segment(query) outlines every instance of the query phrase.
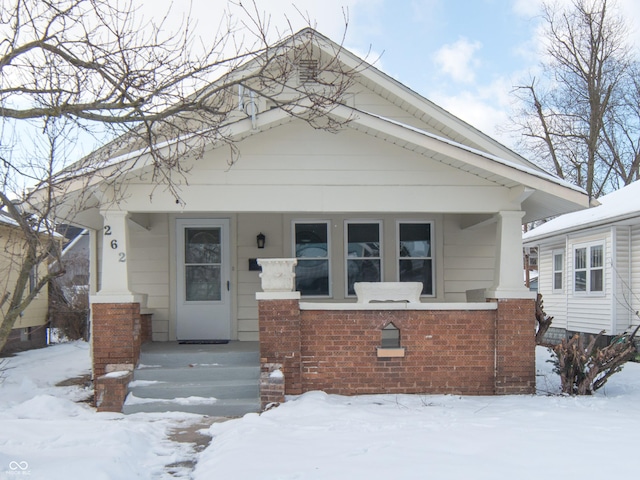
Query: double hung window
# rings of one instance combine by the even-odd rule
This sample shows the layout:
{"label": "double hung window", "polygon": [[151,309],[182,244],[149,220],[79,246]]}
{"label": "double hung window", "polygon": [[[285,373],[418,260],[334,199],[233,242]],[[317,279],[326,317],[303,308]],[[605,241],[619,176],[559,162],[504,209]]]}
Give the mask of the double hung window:
{"label": "double hung window", "polygon": [[296,290],[307,296],[330,296],[330,250],[328,222],[295,222],[294,230],[295,255],[297,259],[296,274]]}
{"label": "double hung window", "polygon": [[564,253],[560,251],[554,251],[553,254],[553,291],[561,291],[563,288],[563,271],[564,257]]}
{"label": "double hung window", "polygon": [[577,293],[600,293],[604,291],[604,246],[601,244],[593,244],[595,245],[582,246],[574,249],[574,291]]}
{"label": "double hung window", "polygon": [[398,224],[398,271],[399,281],[404,282],[422,282],[423,286],[422,295],[434,295],[433,281],[434,273],[433,245],[432,236],[432,224],[419,222],[402,222]]}
{"label": "double hung window", "polygon": [[363,222],[346,222],[346,249],[345,247],[346,257],[347,295],[355,295],[354,283],[359,282],[380,282],[382,278],[381,271],[381,224],[378,222],[367,223]]}

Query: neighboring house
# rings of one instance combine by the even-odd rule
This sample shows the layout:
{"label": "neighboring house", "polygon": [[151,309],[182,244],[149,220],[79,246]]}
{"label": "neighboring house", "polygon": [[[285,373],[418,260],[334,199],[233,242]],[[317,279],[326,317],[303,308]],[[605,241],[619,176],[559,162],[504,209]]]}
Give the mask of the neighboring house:
{"label": "neighboring house", "polygon": [[598,199],[599,205],[589,209],[560,216],[524,234],[523,239],[524,247],[537,247],[538,253],[539,285],[538,290],[543,296],[545,313],[554,317],[549,337],[552,341],[564,338],[567,333],[580,332],[595,334],[604,331],[606,336],[613,336],[629,330],[631,326],[637,326],[639,320],[636,313],[640,308],[640,182],[636,182],[619,190]]}
{"label": "neighboring house", "polygon": [[[259,86],[247,85],[230,97],[237,98],[253,86],[255,115],[241,115],[230,125],[239,157],[230,166],[228,145],[212,145],[199,160],[185,156],[183,170],[186,180],[179,187],[181,201],[154,183],[149,160],[144,152],[130,152],[112,162],[136,162],[135,167],[113,183],[92,187],[94,207],[74,220],[90,230],[96,264],[91,278],[95,375],[132,362],[124,351],[121,361],[115,354],[129,337],[139,338],[145,319],[151,318],[151,334],[154,342],[226,340],[263,341],[266,334],[259,318],[259,302],[270,298],[277,303],[278,295],[256,298],[262,288],[256,258],[297,258],[295,289],[311,305],[355,305],[355,282],[422,282],[420,309],[486,309],[486,299],[509,302],[524,300],[526,308],[504,318],[524,319],[523,328],[512,329],[528,341],[534,337],[533,299],[522,280],[522,223],[585,208],[589,202],[584,191],[546,172],[454,116],[309,28],[292,37],[297,41],[314,42],[313,55],[337,55],[348,65],[361,65],[342,103],[334,106],[329,115],[346,122],[336,133],[314,128],[261,98]],[[533,344],[525,347],[527,383],[510,391],[530,391],[534,379]],[[461,322],[470,335],[461,337],[476,340],[474,314],[493,326],[496,317],[476,312]],[[461,324],[454,313],[428,313],[442,320],[453,342],[459,341],[451,327]],[[484,372],[489,380],[495,376],[495,354],[491,349]],[[459,386],[475,377],[468,371],[446,391],[468,391]],[[433,333],[420,336],[431,353],[456,346],[429,346]],[[413,380],[412,389],[443,391],[439,383],[427,388]],[[487,330],[484,343],[494,349],[494,330]],[[514,356],[519,354],[517,344],[503,342]],[[447,364],[443,382],[458,367]],[[109,193],[127,191],[116,203]],[[463,355],[472,355],[477,346],[466,346]],[[301,74],[299,81],[313,83],[313,77]],[[493,387],[475,392],[509,392]],[[113,325],[128,324],[128,335]],[[379,315],[387,324],[394,314]],[[457,358],[466,365],[475,360]],[[411,341],[405,330],[402,342]]]}
{"label": "neighboring house", "polygon": [[[15,324],[8,340],[1,352],[5,354],[47,346],[48,304],[48,293],[46,287],[37,296],[26,309],[23,314]],[[24,247],[24,242],[22,233],[16,222],[4,212],[0,212],[0,273],[0,297],[11,294],[13,287],[16,282]],[[33,271],[30,280],[29,289],[37,277],[37,272]],[[47,266],[40,266],[41,269]]]}
{"label": "neighboring house", "polygon": [[[88,338],[89,300],[90,254],[90,232],[86,229],[63,224],[56,227],[57,232],[65,238],[61,255],[65,273],[50,282],[49,299],[50,327],[57,330],[56,335],[72,339]],[[57,264],[51,266],[57,269]]]}

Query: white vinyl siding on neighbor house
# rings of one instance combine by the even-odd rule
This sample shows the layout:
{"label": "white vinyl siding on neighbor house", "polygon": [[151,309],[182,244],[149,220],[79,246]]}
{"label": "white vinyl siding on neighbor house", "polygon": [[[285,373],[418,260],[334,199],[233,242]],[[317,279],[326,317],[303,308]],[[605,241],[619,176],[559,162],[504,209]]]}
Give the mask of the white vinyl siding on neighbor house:
{"label": "white vinyl siding on neighbor house", "polygon": [[565,287],[567,278],[566,258],[564,246],[556,245],[552,246],[539,247],[538,258],[539,277],[538,292],[542,295],[542,299],[544,303],[544,312],[553,317],[552,327],[557,328],[567,328],[567,301],[566,292],[570,291],[571,287],[560,290],[554,289],[554,277],[556,272],[555,258],[556,254],[563,253],[563,271]]}
{"label": "white vinyl siding on neighbor house", "polygon": [[[602,262],[603,266],[608,266],[611,262],[612,247],[611,230],[607,229],[596,233],[580,236],[574,236],[569,239],[567,251],[567,277],[572,283],[568,291],[568,320],[567,329],[571,331],[578,331],[596,334],[603,330],[608,334],[612,334],[612,277],[609,266],[603,270],[603,276],[602,291],[590,292],[575,291],[575,250],[587,247],[587,268],[589,264],[591,252],[590,247],[601,246],[603,254]],[[591,270],[587,269],[587,279]],[[585,271],[579,267],[577,271]]]}
{"label": "white vinyl siding on neighbor house", "polygon": [[631,324],[633,313],[633,296],[630,264],[631,244],[631,227],[627,226],[617,226],[612,229],[613,243],[615,247],[612,253],[612,263],[610,267],[612,278],[613,303],[612,307],[614,322],[613,328],[616,335],[625,332]]}
{"label": "white vinyl siding on neighbor house", "polygon": [[[630,252],[630,259],[629,259],[631,267],[630,278],[630,288],[633,292],[632,299],[632,312],[636,312],[640,311],[640,224],[631,227]],[[631,324],[637,326],[640,322],[640,318],[636,315],[632,313],[631,320]]]}

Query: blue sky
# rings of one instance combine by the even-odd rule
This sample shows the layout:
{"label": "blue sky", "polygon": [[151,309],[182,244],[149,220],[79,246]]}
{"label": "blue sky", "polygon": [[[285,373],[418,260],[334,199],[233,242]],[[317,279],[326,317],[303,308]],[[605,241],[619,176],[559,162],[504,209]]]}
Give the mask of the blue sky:
{"label": "blue sky", "polygon": [[[344,31],[344,11],[348,11],[349,20],[345,46],[363,57],[371,50],[367,59],[377,59],[376,66],[409,87],[507,145],[513,145],[512,139],[498,128],[508,122],[513,87],[535,75],[538,64],[540,0],[255,0],[258,10],[270,14],[272,30],[282,29],[287,18],[295,30],[306,26],[298,10],[306,15],[319,31],[335,40],[340,40]],[[192,15],[198,19],[200,31],[207,33],[225,7],[229,8],[226,0],[192,0]],[[631,39],[638,38],[635,19],[640,17],[640,3],[636,0],[617,0],[622,14],[628,19],[634,32]],[[169,6],[171,0],[137,0],[143,3],[142,13],[146,15],[158,12]],[[180,11],[189,2],[173,1],[174,12]],[[231,7],[233,14],[238,15],[238,9]],[[243,0],[245,5],[251,5],[250,0]],[[558,0],[566,4],[571,0]]]}

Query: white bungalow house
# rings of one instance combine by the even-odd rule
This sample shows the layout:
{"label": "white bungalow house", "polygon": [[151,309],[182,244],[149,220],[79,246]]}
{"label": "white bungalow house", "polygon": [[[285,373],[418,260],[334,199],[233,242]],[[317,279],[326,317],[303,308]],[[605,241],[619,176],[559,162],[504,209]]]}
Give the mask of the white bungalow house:
{"label": "white bungalow house", "polygon": [[[486,299],[534,301],[522,281],[522,223],[582,209],[589,205],[585,192],[550,174],[413,91],[311,29],[305,29],[291,39],[313,43],[310,56],[335,55],[346,65],[361,65],[342,101],[332,107],[330,115],[344,124],[335,132],[311,128],[308,124],[261,99],[259,87],[252,88],[257,110],[230,123],[238,156],[230,166],[228,146],[212,144],[201,159],[184,156],[185,181],[180,186],[181,202],[154,184],[146,154],[132,152],[112,162],[136,160],[136,166],[114,182],[92,185],[94,207],[68,221],[90,230],[93,248],[91,288],[95,373],[100,376],[110,364],[130,363],[125,355],[118,361],[113,342],[122,345],[118,328],[109,325],[106,341],[100,334],[100,324],[109,324],[108,318],[150,318],[153,342],[226,340],[261,341],[257,294],[262,289],[256,258],[292,258],[297,260],[295,288],[303,300],[314,304],[355,304],[355,282],[422,282],[421,303],[442,309],[465,308],[468,300],[485,303]],[[232,93],[239,103],[245,90],[241,85]],[[533,312],[531,308],[531,325],[524,330],[533,337]],[[534,376],[533,362],[528,362],[527,375]],[[314,81],[306,75],[299,75],[297,82]],[[114,202],[114,191],[127,193]],[[487,371],[494,372],[493,353]]]}
{"label": "white bungalow house", "polygon": [[619,190],[598,199],[599,205],[589,209],[560,216],[524,234],[523,241],[525,247],[536,247],[538,251],[538,263],[539,291],[543,296],[545,312],[554,317],[550,339],[557,340],[572,332],[595,334],[604,331],[608,337],[623,333],[639,322],[636,312],[640,309],[640,182],[636,182]]}

